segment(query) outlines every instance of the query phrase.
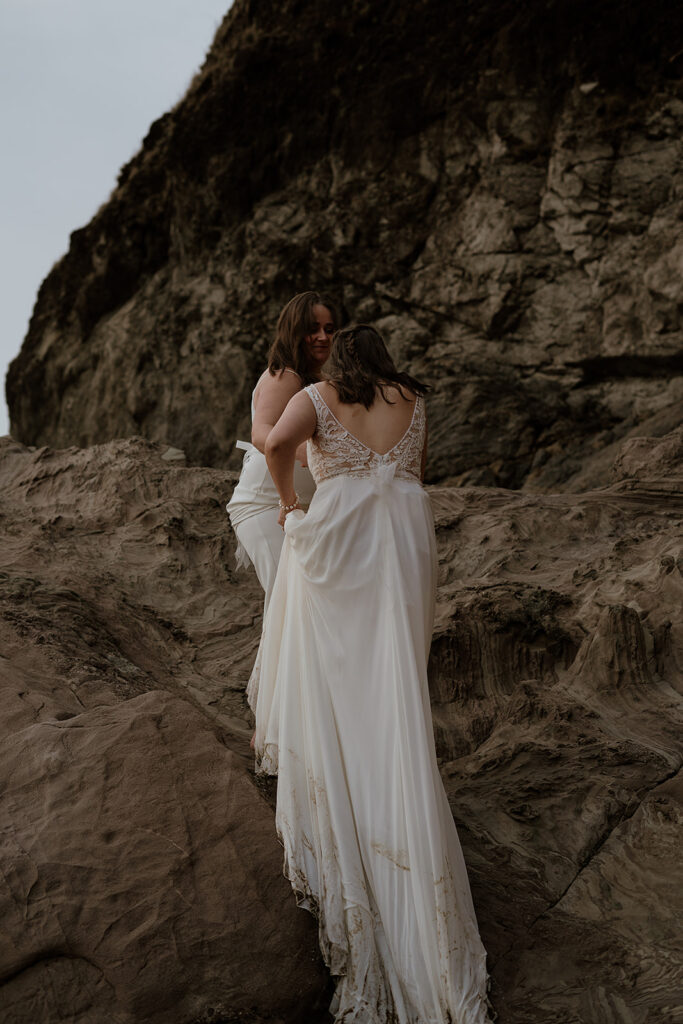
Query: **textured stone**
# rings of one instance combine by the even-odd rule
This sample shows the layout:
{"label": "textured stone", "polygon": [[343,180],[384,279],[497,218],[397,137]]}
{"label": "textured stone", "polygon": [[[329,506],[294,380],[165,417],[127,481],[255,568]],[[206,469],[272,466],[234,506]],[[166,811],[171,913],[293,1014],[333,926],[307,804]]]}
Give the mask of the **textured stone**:
{"label": "textured stone", "polygon": [[188,1024],[195,1021],[310,1021],[324,1018],[328,997],[313,920],[298,910],[282,871],[282,851],[275,835],[272,808],[252,779],[243,687],[257,638],[258,588],[247,579],[238,587],[229,566],[230,541],[221,502],[232,481],[226,472],[169,467],[166,448],[135,440],[88,450],[30,451],[5,440],[0,456],[3,571],[0,575],[0,734],[0,903],[3,925],[0,943],[0,1018],[12,1024],[35,1022]]}
{"label": "textured stone", "polygon": [[683,711],[683,430],[660,439],[629,440],[614,465],[612,487],[577,495],[534,496],[486,489],[432,490],[440,545],[441,587],[430,671],[438,755],[473,881],[475,901],[493,966],[495,1004],[505,1024],[580,1021],[674,1024],[682,1014],[683,952],[676,926],[683,912],[681,862],[681,719]]}
{"label": "textured stone", "polygon": [[625,4],[533,0],[528,4],[430,0],[414,5],[236,0],[184,100],[152,126],[139,154],[122,169],[116,189],[42,284],[27,337],[6,382],[14,437],[0,444],[1,871],[0,1014],[15,1024],[183,1024],[322,1021],[328,993],[310,918],[298,911],[282,875],[269,790],[260,791],[250,775],[250,715],[243,695],[259,635],[261,596],[253,575],[237,576],[223,505],[235,481],[234,439],[249,431],[249,392],[262,367],[278,310],[293,293],[311,286],[336,291],[354,318],[376,322],[399,362],[430,383],[430,476],[440,558],[440,585],[430,675],[437,753],[468,864],[501,1024],[677,1024],[683,1018],[680,939],[683,652],[683,392],[681,11],[662,0]]}
{"label": "textured stone", "polygon": [[[235,474],[183,466],[177,453],[137,438],[86,449],[32,450],[6,439],[0,446],[2,565],[0,580],[1,729],[0,854],[3,937],[0,947],[0,1005],[13,1024],[72,1024],[234,1021],[322,1022],[327,995],[312,920],[299,910],[283,877],[271,806],[250,778],[250,716],[243,693],[259,635],[261,594],[253,576],[232,571],[233,542],[222,506]],[[614,461],[611,486],[578,494],[536,495],[491,488],[432,487],[441,574],[430,673],[437,752],[468,865],[501,1024],[592,1021],[608,1024],[675,1024],[681,1016],[681,783],[683,699],[683,430],[662,437],[628,440]]]}
{"label": "textured stone", "polygon": [[310,286],[328,288],[342,297],[352,317],[378,323],[401,362],[436,386],[430,404],[433,439],[428,474],[432,481],[531,490],[579,489],[609,483],[610,446],[629,434],[665,433],[683,420],[683,355],[680,222],[683,215],[683,104],[680,95],[683,14],[664,0],[601,4],[599,18],[587,0],[535,0],[527,4],[435,0],[386,8],[360,0],[344,4],[236,0],[184,100],[152,126],[140,152],[121,172],[117,187],[89,225],[73,234],[70,249],[41,287],[27,339],[7,378],[13,436],[28,444],[85,445],[135,433],[182,448],[192,463],[237,468],[234,439],[248,430],[250,389],[261,370],[279,308],[292,294]]}

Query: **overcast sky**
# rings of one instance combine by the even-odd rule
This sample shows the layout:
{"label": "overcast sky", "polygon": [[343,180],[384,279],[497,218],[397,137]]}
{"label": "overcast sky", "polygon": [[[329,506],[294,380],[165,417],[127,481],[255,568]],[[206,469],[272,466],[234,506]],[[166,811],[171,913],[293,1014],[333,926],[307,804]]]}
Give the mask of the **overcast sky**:
{"label": "overcast sky", "polygon": [[4,394],[4,380],[9,362],[19,352],[38,288],[55,261],[66,251],[70,232],[86,224],[114,187],[119,168],[137,151],[150,123],[180,100],[202,60],[232,0],[0,0],[0,137],[3,143],[0,164],[0,273],[2,305],[0,360],[3,384],[0,405],[0,436],[9,430]]}

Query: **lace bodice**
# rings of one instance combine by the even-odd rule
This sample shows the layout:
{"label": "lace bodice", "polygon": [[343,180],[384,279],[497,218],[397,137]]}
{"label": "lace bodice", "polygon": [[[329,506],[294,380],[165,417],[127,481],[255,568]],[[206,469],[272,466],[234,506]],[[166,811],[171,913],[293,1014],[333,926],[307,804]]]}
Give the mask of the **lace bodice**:
{"label": "lace bodice", "polygon": [[424,400],[417,396],[410,425],[399,441],[387,453],[380,455],[355,438],[337,419],[320,394],[315,384],[304,388],[315,408],[317,419],[316,431],[308,443],[308,458],[309,468],[317,485],[323,480],[340,475],[350,475],[358,477],[370,477],[386,466],[395,466],[393,474],[396,478],[420,480],[422,452],[424,446],[426,423]]}

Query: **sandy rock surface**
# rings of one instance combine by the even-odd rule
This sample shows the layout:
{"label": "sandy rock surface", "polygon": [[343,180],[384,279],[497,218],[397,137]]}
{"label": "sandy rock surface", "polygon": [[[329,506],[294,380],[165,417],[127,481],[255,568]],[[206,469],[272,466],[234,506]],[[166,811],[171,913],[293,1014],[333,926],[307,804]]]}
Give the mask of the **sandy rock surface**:
{"label": "sandy rock surface", "polygon": [[[272,797],[254,785],[248,748],[250,720],[243,693],[260,629],[260,596],[254,576],[233,573],[233,542],[223,507],[235,477],[227,471],[187,467],[179,452],[135,438],[86,449],[31,450],[6,438],[0,447],[1,604],[0,887],[0,1007],[11,1024],[104,1024],[323,1021],[327,995],[312,919],[298,908],[281,874],[281,850],[273,833]],[[469,868],[500,1024],[672,1024],[681,1019],[681,782],[683,699],[683,433],[625,442],[608,488],[576,494],[538,496],[492,488],[432,488],[440,558],[440,588],[430,673],[437,752]]]}
{"label": "sandy rock surface", "polygon": [[282,851],[275,835],[271,805],[254,782],[242,691],[257,636],[258,586],[248,578],[238,586],[230,568],[232,543],[222,503],[232,484],[228,473],[179,468],[173,450],[134,440],[88,450],[30,452],[5,438],[0,451],[2,558],[0,577],[0,780],[0,919],[0,1018],[4,1024],[166,1024],[219,1021],[271,1022],[323,1020],[329,998],[312,918],[298,909],[282,873]]}
{"label": "sandy rock surface", "polygon": [[608,483],[614,445],[629,434],[663,436],[683,421],[683,92],[683,9],[664,0],[603,1],[598,14],[587,0],[511,2],[435,0],[387,7],[362,1],[312,0],[303,7],[292,0],[236,0],[183,101],[152,125],[139,154],[122,169],[117,187],[89,225],[73,233],[69,250],[42,285],[26,339],[6,382],[13,436],[27,444],[88,445],[134,434],[181,447],[193,464],[238,467],[233,441],[248,430],[250,392],[263,367],[279,309],[296,291],[322,287],[342,298],[351,317],[377,323],[401,363],[435,386],[429,403],[433,439],[428,472],[430,481],[532,490],[587,490]]}
{"label": "sandy rock surface", "polygon": [[472,874],[476,904],[493,963],[502,1022],[666,1022],[672,1024],[682,1015],[683,954],[678,923],[683,915],[681,845],[683,838],[682,710],[683,706],[683,432],[663,438],[627,441],[613,474],[629,473],[608,488],[579,495],[534,496],[484,489],[432,490],[441,554],[440,610],[431,655],[433,710],[442,771]]}

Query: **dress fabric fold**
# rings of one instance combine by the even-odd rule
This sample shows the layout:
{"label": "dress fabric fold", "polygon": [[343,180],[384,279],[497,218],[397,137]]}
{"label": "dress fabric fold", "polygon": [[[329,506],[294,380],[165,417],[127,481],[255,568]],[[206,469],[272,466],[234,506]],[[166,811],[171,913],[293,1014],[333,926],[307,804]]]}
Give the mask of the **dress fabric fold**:
{"label": "dress fabric fold", "polygon": [[423,403],[418,397],[410,427],[397,446],[383,457],[364,446],[338,423],[314,385],[306,389],[316,409],[318,429],[309,443],[309,465],[318,486],[307,514],[296,511],[287,516],[284,545],[265,621],[257,662],[256,747],[258,771],[278,775],[276,826],[285,850],[285,871],[301,903],[318,916],[320,947],[337,985],[331,1009],[337,1024],[485,1024],[488,1020],[486,954],[479,935],[464,859],[436,761],[427,679],[427,661],[433,624],[436,556],[431,506],[418,478],[425,426]]}

